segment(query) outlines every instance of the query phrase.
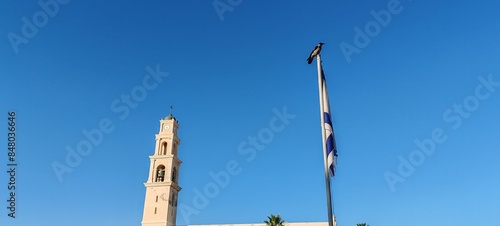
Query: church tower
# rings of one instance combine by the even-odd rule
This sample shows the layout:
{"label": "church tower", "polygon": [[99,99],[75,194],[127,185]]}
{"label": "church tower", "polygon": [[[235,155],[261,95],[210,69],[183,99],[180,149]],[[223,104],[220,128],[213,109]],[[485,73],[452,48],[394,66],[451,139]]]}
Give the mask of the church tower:
{"label": "church tower", "polygon": [[144,208],[142,226],[174,226],[176,222],[177,203],[178,193],[181,189],[178,184],[179,169],[181,162],[177,156],[180,140],[177,135],[178,123],[176,119],[170,114],[160,121],[160,126],[159,133],[155,136],[156,142],[154,155],[149,156],[150,160],[149,174],[147,182],[145,183],[146,191]]}

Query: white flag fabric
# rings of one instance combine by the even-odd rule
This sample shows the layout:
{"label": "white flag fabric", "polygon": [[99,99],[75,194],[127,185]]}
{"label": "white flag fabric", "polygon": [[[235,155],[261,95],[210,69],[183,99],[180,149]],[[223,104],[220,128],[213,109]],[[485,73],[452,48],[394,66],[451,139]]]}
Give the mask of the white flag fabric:
{"label": "white flag fabric", "polygon": [[332,122],[330,112],[328,95],[325,76],[322,68],[321,67],[322,85],[322,95],[323,103],[321,103],[323,106],[323,110],[325,137],[326,153],[328,173],[331,178],[335,175],[336,167],[337,150],[335,140]]}

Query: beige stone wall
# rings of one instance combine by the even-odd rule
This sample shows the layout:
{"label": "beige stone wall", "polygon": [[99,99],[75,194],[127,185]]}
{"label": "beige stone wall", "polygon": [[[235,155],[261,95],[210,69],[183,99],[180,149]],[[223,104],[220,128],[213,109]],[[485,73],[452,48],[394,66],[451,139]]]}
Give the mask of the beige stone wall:
{"label": "beige stone wall", "polygon": [[[328,222],[285,222],[284,225],[287,226],[328,226]],[[187,225],[190,226],[265,226],[265,224],[263,223],[256,223],[252,224],[213,224],[195,225]]]}

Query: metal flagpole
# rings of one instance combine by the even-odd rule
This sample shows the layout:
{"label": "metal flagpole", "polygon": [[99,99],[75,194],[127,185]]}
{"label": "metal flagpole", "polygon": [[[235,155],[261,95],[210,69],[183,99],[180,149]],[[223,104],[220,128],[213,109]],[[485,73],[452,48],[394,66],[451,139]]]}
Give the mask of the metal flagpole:
{"label": "metal flagpole", "polygon": [[322,138],[323,150],[325,175],[326,191],[327,204],[328,214],[328,220],[329,226],[336,226],[333,222],[333,215],[331,201],[330,177],[328,170],[328,166],[326,150],[326,141],[324,123],[324,113],[323,86],[321,59],[319,52],[316,56],[317,60],[318,78],[319,95],[320,103],[320,116],[321,122]]}

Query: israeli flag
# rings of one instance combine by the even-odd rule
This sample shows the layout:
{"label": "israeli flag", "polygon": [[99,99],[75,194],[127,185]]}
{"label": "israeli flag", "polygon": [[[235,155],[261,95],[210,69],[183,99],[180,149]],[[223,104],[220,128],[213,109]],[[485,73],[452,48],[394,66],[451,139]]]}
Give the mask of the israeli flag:
{"label": "israeli flag", "polygon": [[328,94],[326,84],[326,80],[322,69],[321,68],[322,84],[322,89],[323,111],[325,136],[326,142],[325,141],[326,149],[326,153],[328,172],[330,177],[333,177],[335,175],[336,167],[337,150],[335,140],[330,112]]}

